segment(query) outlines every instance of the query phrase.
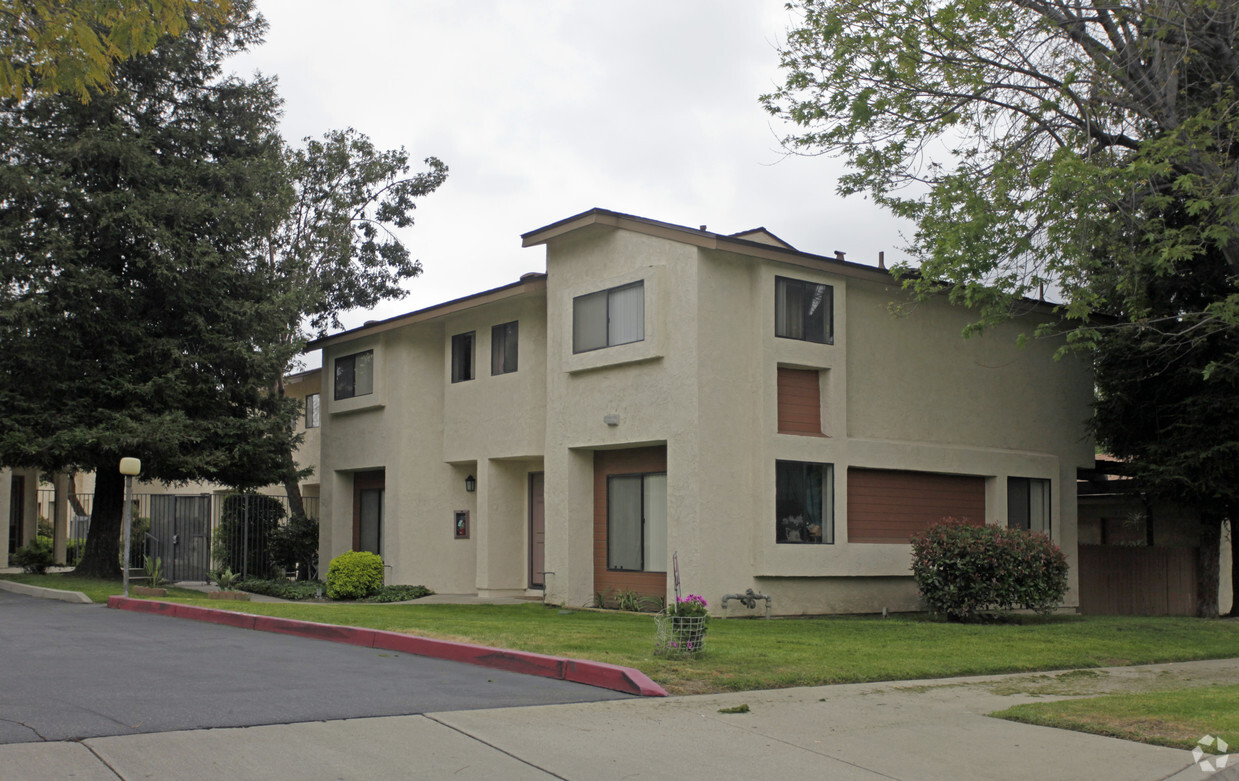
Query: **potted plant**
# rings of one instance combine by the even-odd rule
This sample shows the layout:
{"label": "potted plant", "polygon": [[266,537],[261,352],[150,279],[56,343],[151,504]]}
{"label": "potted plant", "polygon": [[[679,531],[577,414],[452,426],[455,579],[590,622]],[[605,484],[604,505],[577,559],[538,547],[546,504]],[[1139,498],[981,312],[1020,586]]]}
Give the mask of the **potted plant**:
{"label": "potted plant", "polygon": [[661,613],[656,618],[656,654],[667,656],[693,656],[703,652],[709,617],[707,601],[701,595],[691,594],[685,597],[679,597]]}
{"label": "potted plant", "polygon": [[219,590],[215,592],[208,592],[208,599],[228,599],[242,601],[249,601],[250,594],[234,589],[240,578],[229,567],[221,571],[212,572],[212,576]]}
{"label": "potted plant", "polygon": [[162,597],[167,595],[167,589],[161,587],[166,581],[162,573],[162,563],[160,557],[144,556],[144,568],[149,584],[148,586],[135,585],[130,589],[135,595],[142,596]]}

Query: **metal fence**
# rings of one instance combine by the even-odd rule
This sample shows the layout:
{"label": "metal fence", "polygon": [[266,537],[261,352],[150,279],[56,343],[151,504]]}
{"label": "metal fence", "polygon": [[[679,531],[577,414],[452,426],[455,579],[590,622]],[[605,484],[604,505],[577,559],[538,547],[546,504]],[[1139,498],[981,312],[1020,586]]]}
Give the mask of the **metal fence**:
{"label": "metal fence", "polygon": [[[182,494],[133,494],[131,568],[141,569],[147,556],[160,558],[163,577],[173,581],[207,581],[211,571],[229,569],[243,577],[317,577],[317,537],[318,497],[303,497],[302,502],[310,524],[290,518],[288,496],[250,493],[180,495]],[[67,501],[66,566],[78,563],[89,529],[93,495],[79,493]],[[56,501],[54,489],[43,489],[38,492],[39,533],[51,536]]]}

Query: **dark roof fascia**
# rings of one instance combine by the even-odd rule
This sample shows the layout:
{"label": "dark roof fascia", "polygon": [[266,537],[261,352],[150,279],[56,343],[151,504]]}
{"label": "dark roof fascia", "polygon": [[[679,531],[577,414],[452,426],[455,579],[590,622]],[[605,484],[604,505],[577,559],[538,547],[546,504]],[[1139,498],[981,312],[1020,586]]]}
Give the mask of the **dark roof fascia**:
{"label": "dark roof fascia", "polygon": [[595,208],[529,232],[522,235],[522,247],[529,247],[543,244],[562,235],[594,225],[630,230],[704,248],[735,253],[819,270],[824,266],[835,273],[890,284],[899,284],[888,271],[867,265],[759,242],[598,208]]}
{"label": "dark roof fascia", "polygon": [[546,287],[546,273],[534,272],[525,274],[517,282],[378,321],[371,321],[362,326],[318,339],[310,342],[305,348],[307,352],[346,342],[413,324],[423,322],[476,307],[530,293],[544,291]]}

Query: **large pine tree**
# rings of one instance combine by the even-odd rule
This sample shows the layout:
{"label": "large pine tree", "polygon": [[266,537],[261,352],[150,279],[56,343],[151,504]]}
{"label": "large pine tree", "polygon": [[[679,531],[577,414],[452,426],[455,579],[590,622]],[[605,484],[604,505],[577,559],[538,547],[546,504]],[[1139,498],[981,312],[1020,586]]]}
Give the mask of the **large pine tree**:
{"label": "large pine tree", "polygon": [[280,104],[273,82],[259,77],[249,81],[220,75],[224,58],[260,41],[264,26],[248,1],[234,1],[228,24],[193,28],[118,66],[114,91],[95,92],[87,103],[72,95],[30,96],[0,103],[0,364],[0,464],[53,470],[82,469],[97,473],[89,536],[78,573],[99,576],[119,575],[118,539],[123,507],[123,480],[116,468],[122,455],[142,458],[144,478],[172,481],[205,479],[240,487],[268,484],[278,477],[288,445],[288,404],[270,391],[290,356],[284,333],[288,320],[263,257],[262,244],[286,215],[291,198],[276,128]]}

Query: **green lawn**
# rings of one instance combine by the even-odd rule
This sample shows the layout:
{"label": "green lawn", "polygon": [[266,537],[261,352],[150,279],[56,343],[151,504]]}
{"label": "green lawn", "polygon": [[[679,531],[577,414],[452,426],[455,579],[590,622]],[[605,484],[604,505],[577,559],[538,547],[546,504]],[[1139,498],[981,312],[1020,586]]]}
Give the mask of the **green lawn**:
{"label": "green lawn", "polygon": [[[880,680],[898,680],[1220,658],[1239,657],[1239,623],[1181,618],[1030,617],[1022,624],[968,625],[949,624],[924,617],[837,617],[802,619],[715,619],[710,622],[706,653],[697,659],[669,660],[654,655],[654,621],[650,615],[561,610],[536,604],[501,606],[238,603],[227,609],[327,623],[367,627],[561,656],[591,659],[637,668],[675,694],[746,690]],[[220,608],[218,603],[195,598],[186,602]]]}
{"label": "green lawn", "polygon": [[[0,575],[0,578],[20,583],[48,588],[82,592],[95,603],[106,603],[109,596],[123,594],[123,583],[119,580],[113,581],[91,578],[77,577],[66,573],[62,574],[31,575],[27,574],[12,574]],[[202,596],[200,592],[185,589],[168,588],[169,597],[189,598]],[[146,582],[134,580],[131,585],[142,585]]]}
{"label": "green lawn", "polygon": [[[654,619],[651,615],[554,609],[539,605],[412,605],[293,603],[218,603],[196,592],[179,592],[174,600],[209,607],[344,625],[359,626],[568,657],[597,660],[637,668],[675,694],[700,693],[881,680],[898,680],[1239,657],[1239,623],[1183,618],[1027,617],[1017,624],[966,625],[950,624],[925,617],[837,617],[794,619],[712,619],[705,654],[696,659],[670,660],[654,655]],[[101,601],[120,590],[119,582],[88,588],[64,576],[43,576],[63,579],[60,587],[81,590]]]}
{"label": "green lawn", "polygon": [[1231,747],[1230,752],[1239,751],[1239,685],[1215,686],[1143,693],[1107,695],[1082,699],[1019,705],[991,715],[1016,721],[1098,734],[1177,748],[1192,749],[1203,736],[1221,737]]}

